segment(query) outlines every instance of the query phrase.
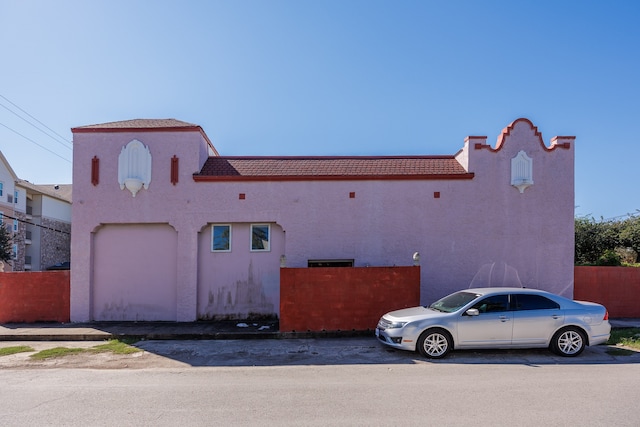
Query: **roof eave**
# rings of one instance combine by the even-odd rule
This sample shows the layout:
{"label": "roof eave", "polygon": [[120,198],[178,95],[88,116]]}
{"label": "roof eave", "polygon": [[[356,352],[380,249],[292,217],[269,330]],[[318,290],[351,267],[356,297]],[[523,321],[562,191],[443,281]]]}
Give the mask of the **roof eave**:
{"label": "roof eave", "polygon": [[275,181],[367,181],[376,180],[380,181],[401,180],[469,180],[474,178],[474,173],[466,173],[462,174],[432,174],[410,175],[308,175],[264,176],[233,176],[227,175],[223,176],[194,174],[192,179],[196,182],[252,182]]}

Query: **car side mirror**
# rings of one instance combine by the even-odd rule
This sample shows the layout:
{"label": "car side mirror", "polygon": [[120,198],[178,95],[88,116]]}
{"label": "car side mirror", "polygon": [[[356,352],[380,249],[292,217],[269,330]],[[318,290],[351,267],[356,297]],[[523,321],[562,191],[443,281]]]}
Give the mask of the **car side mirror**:
{"label": "car side mirror", "polygon": [[469,308],[465,313],[466,315],[471,316],[478,316],[479,314],[479,310],[475,308]]}

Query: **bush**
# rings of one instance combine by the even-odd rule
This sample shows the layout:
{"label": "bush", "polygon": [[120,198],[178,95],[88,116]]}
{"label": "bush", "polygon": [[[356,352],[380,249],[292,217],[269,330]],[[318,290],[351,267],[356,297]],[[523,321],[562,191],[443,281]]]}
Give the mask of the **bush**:
{"label": "bush", "polygon": [[601,266],[621,266],[622,264],[620,256],[613,250],[607,250],[597,259],[596,265]]}

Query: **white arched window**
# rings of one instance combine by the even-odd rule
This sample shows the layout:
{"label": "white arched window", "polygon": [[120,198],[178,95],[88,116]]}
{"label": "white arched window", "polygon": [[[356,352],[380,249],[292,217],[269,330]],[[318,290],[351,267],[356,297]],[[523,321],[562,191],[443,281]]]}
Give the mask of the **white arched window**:
{"label": "white arched window", "polygon": [[511,161],[511,185],[517,188],[521,194],[525,189],[532,185],[533,185],[533,169],[532,165],[533,159],[528,156],[522,149]]}
{"label": "white arched window", "polygon": [[149,148],[137,140],[132,140],[127,145],[122,148],[118,161],[118,180],[121,189],[127,188],[131,192],[134,198],[141,188],[148,189],[151,179],[151,166],[152,162]]}

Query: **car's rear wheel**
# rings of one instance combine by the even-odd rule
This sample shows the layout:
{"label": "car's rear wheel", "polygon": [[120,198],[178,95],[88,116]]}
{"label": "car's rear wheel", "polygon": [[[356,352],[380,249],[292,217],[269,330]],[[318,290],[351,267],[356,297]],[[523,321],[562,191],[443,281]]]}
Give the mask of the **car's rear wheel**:
{"label": "car's rear wheel", "polygon": [[452,341],[450,335],[445,330],[438,328],[433,328],[427,330],[421,334],[418,340],[418,350],[425,358],[438,359],[445,357],[451,350],[452,346]]}
{"label": "car's rear wheel", "polygon": [[571,357],[579,355],[584,350],[586,343],[586,339],[584,333],[580,329],[573,327],[569,327],[562,329],[555,334],[552,340],[551,346],[553,351],[558,354],[565,357]]}

